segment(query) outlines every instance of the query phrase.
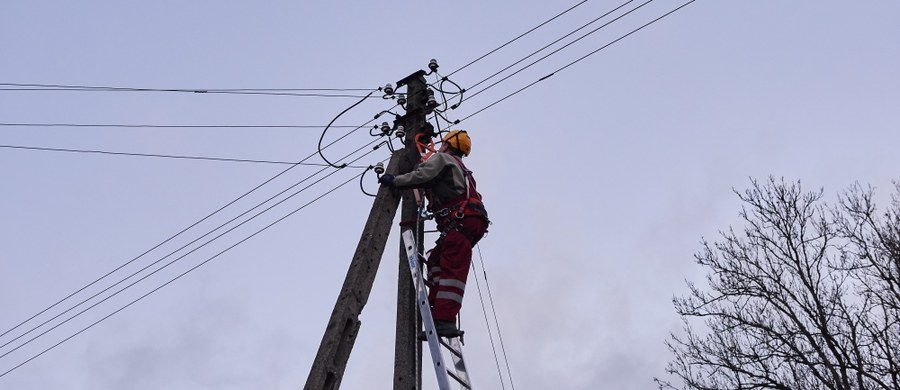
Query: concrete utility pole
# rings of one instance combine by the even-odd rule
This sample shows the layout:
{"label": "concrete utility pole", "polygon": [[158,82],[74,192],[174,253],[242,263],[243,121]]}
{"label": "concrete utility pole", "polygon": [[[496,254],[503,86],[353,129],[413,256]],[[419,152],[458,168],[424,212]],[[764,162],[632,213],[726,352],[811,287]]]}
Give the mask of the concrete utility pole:
{"label": "concrete utility pole", "polygon": [[[359,316],[368,299],[400,199],[398,192],[386,187],[380,187],[362,234],[327,326],[311,369],[304,390],[335,390],[339,388],[349,356],[356,339],[360,325]],[[402,153],[393,153],[387,168],[388,173],[397,174]]]}
{"label": "concrete utility pole", "polygon": [[[303,390],[338,390],[361,324],[358,318],[368,299],[386,244],[390,229],[400,201],[400,191],[380,186],[327,327]],[[406,303],[398,302],[397,353],[395,375],[395,388],[416,389],[418,384],[414,378],[419,377],[418,371],[409,371],[409,367],[420,371],[420,362],[416,337],[417,323],[410,324],[410,319],[416,322],[415,300],[408,268],[403,274],[402,265],[397,298],[410,301]],[[411,171],[419,158],[414,142],[416,135],[423,127],[430,106],[426,104],[428,97],[425,86],[424,71],[418,71],[398,82],[397,88],[407,84],[407,114],[397,120],[397,125],[403,125],[406,132],[406,148],[393,153],[386,171],[394,175]],[[406,194],[403,218],[407,218],[406,209],[412,194]],[[410,291],[407,299],[403,286],[408,285]],[[412,216],[415,221],[415,202],[413,201]],[[401,252],[401,262],[405,264],[406,259]],[[412,309],[411,314],[405,309],[407,305]],[[404,345],[401,352],[401,333]],[[403,387],[398,387],[398,377]]]}
{"label": "concrete utility pole", "polygon": [[[421,388],[421,344],[417,338],[421,321],[418,314],[416,300],[416,291],[411,278],[405,247],[401,240],[398,279],[397,321],[395,341],[395,361],[393,390],[416,390]],[[414,139],[424,127],[426,122],[426,114],[434,107],[428,106],[428,95],[423,70],[397,82],[407,84],[407,113],[400,120],[405,128],[413,131],[407,131],[406,155],[419,159],[419,155]],[[418,207],[411,191],[407,191],[404,196],[400,220],[405,223],[415,221],[415,224],[408,227],[417,228],[417,238],[420,254],[423,250],[423,223],[418,222]],[[430,138],[435,134],[425,134]]]}

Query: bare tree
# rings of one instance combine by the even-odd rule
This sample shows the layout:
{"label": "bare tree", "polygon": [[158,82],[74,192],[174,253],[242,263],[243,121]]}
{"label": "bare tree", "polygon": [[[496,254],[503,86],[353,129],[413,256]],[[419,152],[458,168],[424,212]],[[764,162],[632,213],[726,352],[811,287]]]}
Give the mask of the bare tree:
{"label": "bare tree", "polygon": [[887,212],[879,216],[874,205],[872,189],[855,186],[843,193],[837,205],[831,208],[822,201],[822,191],[804,193],[799,183],[787,183],[770,178],[763,184],[753,180],[749,189],[736,195],[744,202],[740,215],[745,225],[739,232],[732,229],[721,233],[721,240],[713,243],[703,241],[703,249],[694,256],[699,264],[708,269],[705,287],[688,282],[689,294],[672,300],[684,323],[683,333],[671,335],[666,343],[673,356],[666,370],[669,377],[655,380],[661,389],[900,389],[900,211],[900,202],[896,194]]}

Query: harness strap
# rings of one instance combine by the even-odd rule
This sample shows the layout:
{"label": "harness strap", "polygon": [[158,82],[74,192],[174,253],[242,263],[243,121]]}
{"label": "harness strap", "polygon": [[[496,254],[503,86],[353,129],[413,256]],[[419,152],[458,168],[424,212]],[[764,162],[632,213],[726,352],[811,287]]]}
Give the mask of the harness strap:
{"label": "harness strap", "polygon": [[415,138],[415,144],[423,162],[429,158],[435,153],[436,154],[434,141],[429,136],[429,142],[425,143],[421,142],[420,138],[427,136],[423,133],[418,133]]}
{"label": "harness strap", "polygon": [[400,227],[408,227],[417,226],[418,221],[419,223],[418,219],[414,220],[410,219],[411,220],[402,220],[399,224]]}
{"label": "harness strap", "polygon": [[472,193],[474,185],[472,183],[472,172],[467,169],[462,161],[459,157],[455,155],[451,155],[454,159],[458,166],[462,171],[464,176],[466,187],[466,194],[464,200],[460,203],[458,209],[457,207],[455,218],[460,219],[464,216],[464,212],[469,202],[472,197]]}
{"label": "harness strap", "polygon": [[[444,239],[451,231],[456,231],[463,235],[471,244],[476,242],[476,238],[474,234],[463,226],[462,227],[461,221],[462,219],[453,218],[447,224],[444,229],[442,229],[439,237],[436,241],[434,250],[439,250]],[[484,223],[489,223],[486,219]]]}

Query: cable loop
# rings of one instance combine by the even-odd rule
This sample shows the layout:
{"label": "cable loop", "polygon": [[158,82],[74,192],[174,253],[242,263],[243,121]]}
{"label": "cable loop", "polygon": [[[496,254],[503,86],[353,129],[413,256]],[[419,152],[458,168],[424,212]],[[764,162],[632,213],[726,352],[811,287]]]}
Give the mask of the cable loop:
{"label": "cable loop", "polygon": [[330,166],[334,168],[341,169],[347,167],[347,164],[345,163],[339,166],[332,163],[326,158],[322,152],[322,142],[326,133],[330,127],[338,118],[351,109],[358,105],[364,101],[376,91],[372,91],[363,98],[354,104],[349,107],[345,109],[334,118],[329,123],[325,128],[322,133],[318,142],[317,149],[319,156]]}
{"label": "cable loop", "polygon": [[[366,195],[371,197],[375,197],[378,195],[372,194],[366,191],[363,185],[364,178],[367,172],[376,168],[375,166],[371,165],[369,165],[366,169],[360,176],[360,183],[359,181],[361,191]],[[380,175],[377,176],[380,178]]]}

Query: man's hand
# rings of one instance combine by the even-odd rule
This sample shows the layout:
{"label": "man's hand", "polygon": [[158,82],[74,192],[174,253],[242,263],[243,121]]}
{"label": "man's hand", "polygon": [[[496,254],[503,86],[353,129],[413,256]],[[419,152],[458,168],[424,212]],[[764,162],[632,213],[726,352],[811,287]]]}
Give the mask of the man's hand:
{"label": "man's hand", "polygon": [[383,175],[379,177],[378,182],[382,184],[391,187],[395,186],[394,185],[394,181],[395,177],[393,175],[389,174],[383,174]]}

